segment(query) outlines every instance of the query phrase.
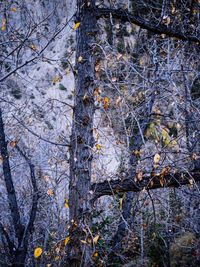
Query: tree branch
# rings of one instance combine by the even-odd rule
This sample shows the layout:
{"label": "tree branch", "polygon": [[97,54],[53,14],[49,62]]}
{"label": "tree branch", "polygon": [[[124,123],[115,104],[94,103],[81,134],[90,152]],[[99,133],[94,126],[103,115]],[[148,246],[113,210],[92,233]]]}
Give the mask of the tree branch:
{"label": "tree branch", "polygon": [[39,192],[37,186],[36,179],[35,175],[34,166],[31,161],[23,152],[19,147],[17,144],[16,146],[15,146],[18,151],[25,160],[29,166],[30,170],[30,175],[33,189],[32,206],[30,214],[29,220],[24,231],[24,233],[21,244],[21,247],[24,247],[26,250],[28,246],[28,241],[29,237],[33,230],[34,224],[35,219],[37,211],[37,207],[39,196]]}
{"label": "tree branch", "polygon": [[0,150],[3,161],[3,170],[4,178],[6,186],[9,204],[10,209],[16,236],[16,238],[17,236],[19,243],[21,239],[23,234],[23,227],[21,223],[19,209],[17,202],[15,189],[13,184],[10,166],[9,161],[9,155],[7,149],[7,143],[5,139],[5,135],[1,108],[0,110]]}
{"label": "tree branch", "polygon": [[163,33],[171,37],[175,37],[182,40],[187,41],[198,42],[200,41],[200,37],[198,36],[192,35],[188,32],[189,33],[185,33],[180,29],[182,28],[178,29],[170,26],[171,25],[159,24],[152,21],[148,21],[127,11],[128,10],[118,9],[100,8],[96,8],[96,17],[99,18],[103,16],[108,17],[110,17],[111,14],[113,18],[114,18],[118,19],[124,22],[128,22],[133,23],[147,30],[156,34],[163,34]]}
{"label": "tree branch", "polygon": [[101,183],[96,183],[91,186],[91,190],[94,192],[93,195],[93,200],[95,200],[100,197],[106,195],[113,195],[113,192],[127,192],[131,191],[135,192],[139,192],[145,189],[148,190],[152,189],[156,189],[166,187],[178,187],[184,185],[190,184],[194,184],[194,182],[196,182],[200,181],[200,171],[198,170],[194,170],[191,172],[186,172],[168,173],[164,175],[162,174],[157,175],[145,176],[141,179],[143,180],[141,181],[134,182],[134,178],[124,179],[125,180],[118,179],[109,181],[105,181]]}

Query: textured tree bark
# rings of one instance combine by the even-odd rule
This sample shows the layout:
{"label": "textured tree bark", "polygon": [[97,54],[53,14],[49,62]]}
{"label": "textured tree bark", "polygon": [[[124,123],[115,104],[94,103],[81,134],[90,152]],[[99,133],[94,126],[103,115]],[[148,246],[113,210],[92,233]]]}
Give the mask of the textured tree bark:
{"label": "textured tree bark", "polygon": [[95,86],[94,81],[94,58],[92,46],[94,42],[97,29],[96,26],[96,18],[94,13],[95,1],[89,1],[77,0],[77,6],[76,23],[80,23],[76,31],[76,64],[75,87],[75,98],[73,114],[72,131],[70,149],[70,173],[69,196],[69,205],[70,233],[70,239],[68,245],[68,258],[67,263],[74,267],[87,266],[92,266],[92,256],[91,245],[84,244],[81,240],[86,241],[90,234],[90,229],[92,210],[92,205],[90,200],[91,172],[92,152],[91,150],[94,144],[93,133],[94,98],[94,90]]}

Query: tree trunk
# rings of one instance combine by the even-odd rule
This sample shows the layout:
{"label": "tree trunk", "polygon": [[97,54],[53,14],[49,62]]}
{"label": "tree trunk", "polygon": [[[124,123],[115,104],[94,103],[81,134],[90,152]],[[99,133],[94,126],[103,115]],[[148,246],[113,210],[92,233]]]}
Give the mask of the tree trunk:
{"label": "tree trunk", "polygon": [[92,266],[92,244],[81,242],[81,240],[88,242],[88,237],[92,238],[90,233],[90,229],[92,210],[92,205],[90,200],[91,172],[92,152],[91,150],[94,144],[93,131],[94,99],[94,90],[95,86],[94,79],[94,58],[92,46],[94,43],[96,31],[97,31],[95,13],[95,1],[89,1],[77,0],[77,6],[76,23],[80,23],[76,31],[76,64],[75,87],[75,98],[73,114],[72,130],[70,150],[70,173],[69,198],[70,239],[68,245],[68,264],[73,267],[88,266]]}

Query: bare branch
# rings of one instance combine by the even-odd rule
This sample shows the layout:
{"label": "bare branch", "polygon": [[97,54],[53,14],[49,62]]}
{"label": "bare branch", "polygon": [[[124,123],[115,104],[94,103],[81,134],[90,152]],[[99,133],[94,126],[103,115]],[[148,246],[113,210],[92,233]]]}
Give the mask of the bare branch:
{"label": "bare branch", "polygon": [[184,33],[181,29],[181,28],[178,29],[165,24],[157,23],[152,21],[148,21],[137,15],[137,16],[131,13],[126,10],[120,9],[99,8],[97,9],[96,10],[96,14],[97,18],[99,18],[103,16],[108,17],[110,17],[111,14],[113,18],[114,18],[118,19],[124,22],[128,22],[133,23],[139,26],[156,34],[163,34],[163,33],[171,37],[175,37],[182,40],[186,41],[199,42],[200,40],[199,36],[191,35],[189,34],[191,33]]}
{"label": "bare branch", "polygon": [[0,150],[3,161],[3,172],[7,191],[9,204],[10,209],[16,236],[16,238],[17,236],[19,243],[21,239],[23,234],[23,227],[21,223],[19,209],[17,202],[15,189],[13,184],[10,166],[9,161],[9,155],[7,149],[7,141],[6,143],[4,128],[1,108],[0,111]]}
{"label": "bare branch", "polygon": [[70,145],[66,143],[59,143],[53,142],[42,137],[30,129],[21,121],[13,115],[14,119],[15,119],[26,129],[32,134],[42,140],[51,144],[59,146],[65,146],[69,147]]}

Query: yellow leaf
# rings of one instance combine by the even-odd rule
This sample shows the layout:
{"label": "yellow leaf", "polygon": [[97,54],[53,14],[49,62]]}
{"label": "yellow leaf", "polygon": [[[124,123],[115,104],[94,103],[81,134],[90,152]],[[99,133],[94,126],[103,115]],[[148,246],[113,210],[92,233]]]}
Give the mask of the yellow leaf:
{"label": "yellow leaf", "polygon": [[34,257],[37,258],[42,254],[42,249],[40,248],[36,248],[34,252]]}
{"label": "yellow leaf", "polygon": [[125,5],[125,9],[129,8],[128,7],[126,3]]}
{"label": "yellow leaf", "polygon": [[162,178],[161,177],[160,182],[160,183],[163,188],[164,184],[164,179]]}
{"label": "yellow leaf", "polygon": [[81,22],[79,22],[75,24],[74,30],[75,30],[79,27],[80,23]]}
{"label": "yellow leaf", "polygon": [[97,236],[93,238],[94,245],[95,244],[97,244],[98,240],[100,236],[101,235],[97,235]]}
{"label": "yellow leaf", "polygon": [[100,68],[101,65],[100,62],[98,62],[95,67],[95,71],[98,72]]}
{"label": "yellow leaf", "polygon": [[157,164],[158,163],[160,159],[160,155],[156,153],[154,157],[154,162]]}
{"label": "yellow leaf", "polygon": [[65,247],[66,246],[70,238],[70,236],[68,236],[65,240],[64,245],[65,243]]}
{"label": "yellow leaf", "polygon": [[146,190],[145,186],[142,190],[142,191],[143,196]]}
{"label": "yellow leaf", "polygon": [[87,93],[83,96],[83,100],[85,100],[87,95]]}
{"label": "yellow leaf", "polygon": [[87,244],[87,242],[83,240],[80,240],[82,243]]}
{"label": "yellow leaf", "polygon": [[144,65],[143,64],[143,59],[141,57],[140,62],[140,66]]}
{"label": "yellow leaf", "polygon": [[34,45],[30,45],[29,47],[34,50],[36,51],[37,49]]}
{"label": "yellow leaf", "polygon": [[56,262],[60,257],[61,256],[57,256],[55,259]]}
{"label": "yellow leaf", "polygon": [[122,210],[123,202],[123,198],[124,197],[120,198],[120,210]]}
{"label": "yellow leaf", "polygon": [[67,69],[66,74],[68,77],[69,73],[69,69]]}
{"label": "yellow leaf", "polygon": [[125,55],[124,54],[123,58],[126,62],[127,59],[127,56]]}
{"label": "yellow leaf", "polygon": [[100,137],[100,134],[97,134],[97,139],[101,138]]}
{"label": "yellow leaf", "polygon": [[165,34],[161,34],[161,36],[164,40],[165,37]]}
{"label": "yellow leaf", "polygon": [[6,19],[3,20],[3,25],[1,29],[3,31],[5,28]]}
{"label": "yellow leaf", "polygon": [[137,155],[141,152],[138,151],[135,151],[134,154]]}
{"label": "yellow leaf", "polygon": [[55,82],[58,82],[62,79],[60,78],[56,78],[51,81]]}
{"label": "yellow leaf", "polygon": [[73,111],[71,114],[71,118],[73,118]]}
{"label": "yellow leaf", "polygon": [[75,94],[74,90],[71,90],[71,92],[74,96]]}
{"label": "yellow leaf", "polygon": [[98,150],[101,150],[101,146],[102,145],[98,144],[96,146]]}
{"label": "yellow leaf", "polygon": [[105,97],[104,100],[106,103],[109,103],[109,98]]}
{"label": "yellow leaf", "polygon": [[79,62],[83,61],[82,60],[82,56],[79,56],[78,61]]}
{"label": "yellow leaf", "polygon": [[12,11],[17,12],[19,11],[15,8],[12,8]]}
{"label": "yellow leaf", "polygon": [[142,181],[142,170],[139,170],[138,176],[138,180],[141,181]]}
{"label": "yellow leaf", "polygon": [[119,96],[116,101],[116,105],[118,105],[121,99],[121,97]]}
{"label": "yellow leaf", "polygon": [[167,20],[166,24],[169,25],[170,23],[170,17],[168,17]]}
{"label": "yellow leaf", "polygon": [[109,100],[106,96],[104,99],[104,106],[107,111],[109,104]]}
{"label": "yellow leaf", "polygon": [[50,178],[49,175],[45,175],[44,178],[44,182],[47,182],[49,179]]}
{"label": "yellow leaf", "polygon": [[119,55],[116,55],[118,61],[122,56],[122,54],[117,54]]}
{"label": "yellow leaf", "polygon": [[93,259],[95,262],[98,256],[98,253],[96,251],[93,256]]}
{"label": "yellow leaf", "polygon": [[10,143],[12,148],[13,148],[17,145],[18,141],[18,140],[14,141],[13,141]]}
{"label": "yellow leaf", "polygon": [[50,195],[54,195],[53,189],[52,191],[51,189],[47,191],[47,194]]}
{"label": "yellow leaf", "polygon": [[150,181],[150,185],[152,188],[154,183],[153,180]]}
{"label": "yellow leaf", "polygon": [[66,199],[65,202],[65,207],[68,208],[69,207],[68,203],[68,199]]}

